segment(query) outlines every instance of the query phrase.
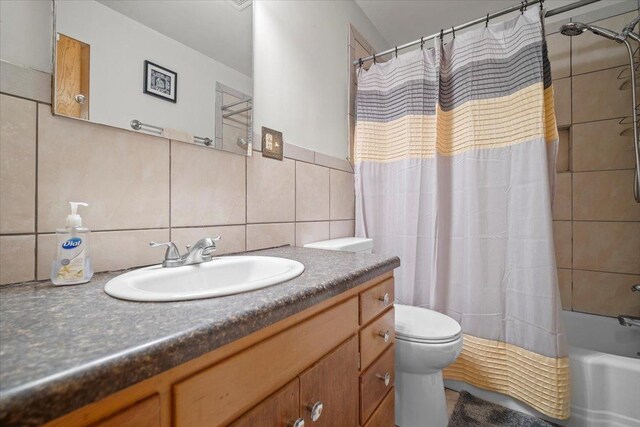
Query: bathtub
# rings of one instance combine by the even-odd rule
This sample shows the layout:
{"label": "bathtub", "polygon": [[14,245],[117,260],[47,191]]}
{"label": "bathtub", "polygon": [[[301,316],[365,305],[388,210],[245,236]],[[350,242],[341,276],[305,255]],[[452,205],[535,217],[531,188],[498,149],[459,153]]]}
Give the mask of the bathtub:
{"label": "bathtub", "polygon": [[566,421],[558,421],[544,416],[523,403],[501,394],[479,389],[459,381],[445,381],[445,387],[457,390],[466,390],[479,397],[498,404],[570,427],[640,427],[640,349],[640,327],[622,327],[615,318],[565,311],[563,315],[570,347],[569,351],[572,387],[571,418]]}

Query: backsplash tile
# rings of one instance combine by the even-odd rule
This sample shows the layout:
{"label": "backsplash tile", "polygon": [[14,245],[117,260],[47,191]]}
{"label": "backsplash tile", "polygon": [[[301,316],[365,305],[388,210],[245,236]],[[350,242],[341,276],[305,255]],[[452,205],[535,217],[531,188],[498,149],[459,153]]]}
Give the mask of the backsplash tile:
{"label": "backsplash tile", "polygon": [[245,166],[246,167],[245,157],[194,145],[171,141],[171,224],[176,227],[187,226],[203,226],[237,224],[244,224],[246,220]]}
{"label": "backsplash tile", "polygon": [[[343,170],[348,162],[323,156],[301,147],[285,145],[285,158],[282,162],[264,158],[256,150],[253,157],[245,157],[163,138],[52,115],[50,106],[1,94],[2,160],[10,159],[9,168],[3,164],[0,242],[0,285],[36,279],[48,279],[57,244],[53,231],[64,226],[69,200],[89,202],[90,206],[82,211],[84,224],[92,229],[92,258],[95,272],[144,266],[161,262],[165,251],[148,247],[150,241],[174,241],[184,254],[185,247],[203,237],[221,235],[222,239],[217,244],[219,255],[276,246],[296,244],[296,222],[299,222],[300,242],[354,235],[353,189],[353,174]],[[6,173],[20,178],[16,183],[4,178]],[[21,207],[19,212],[6,211],[10,207]],[[329,222],[332,212],[334,217],[346,218]],[[319,218],[324,222],[306,224]]]}
{"label": "backsplash tile", "polygon": [[247,251],[249,251],[284,245],[295,246],[295,223],[274,223],[272,224],[248,224],[246,227],[246,237]]}
{"label": "backsplash tile", "polygon": [[[151,248],[148,243],[152,241],[161,242],[169,241],[169,229],[162,230],[140,230],[97,232],[91,233],[90,239],[91,255],[93,266],[95,272],[110,271],[156,264],[162,262],[165,251],[161,248]],[[38,239],[37,262],[37,280],[44,280],[50,277],[51,264],[56,255],[57,241],[55,234],[39,234]]]}
{"label": "backsplash tile", "polygon": [[81,211],[84,224],[94,230],[110,230],[169,227],[169,146],[166,140],[106,126],[97,125],[73,119],[53,116],[48,106],[41,105],[38,110],[38,232],[53,232],[62,226],[69,211],[68,201],[83,201],[89,203],[89,207]]}
{"label": "backsplash tile", "polygon": [[0,95],[0,116],[2,120],[0,126],[0,219],[0,233],[33,233],[35,228],[36,126],[37,107],[35,102],[25,100],[5,95]]}
{"label": "backsplash tile", "polygon": [[296,221],[330,220],[330,171],[328,168],[301,162],[296,162]]}
{"label": "backsplash tile", "polygon": [[355,235],[355,220],[348,220],[344,221],[330,221],[330,239],[333,239],[347,237],[351,237]]}
{"label": "backsplash tile", "polygon": [[35,235],[20,235],[18,236],[0,236],[0,285],[11,283],[33,280],[35,277]]}
{"label": "backsplash tile", "polygon": [[245,251],[245,242],[246,238],[244,225],[238,225],[236,226],[202,227],[203,228],[173,228],[171,231],[171,241],[175,243],[181,253],[185,253],[187,244],[191,246],[200,239],[206,237],[213,237],[221,236],[220,240],[216,242],[216,249],[215,256],[231,253],[236,253]]}
{"label": "backsplash tile", "polygon": [[259,153],[255,153],[252,157],[247,158],[247,223],[290,222],[295,221],[295,161],[286,158],[281,161],[271,159],[264,157]]}
{"label": "backsplash tile", "polygon": [[319,241],[328,240],[330,237],[330,225],[328,221],[323,221],[321,222],[300,222],[296,223],[296,246],[301,247],[308,243]]}
{"label": "backsplash tile", "polygon": [[331,169],[330,172],[330,220],[339,220],[354,219],[355,211],[355,195],[354,174]]}

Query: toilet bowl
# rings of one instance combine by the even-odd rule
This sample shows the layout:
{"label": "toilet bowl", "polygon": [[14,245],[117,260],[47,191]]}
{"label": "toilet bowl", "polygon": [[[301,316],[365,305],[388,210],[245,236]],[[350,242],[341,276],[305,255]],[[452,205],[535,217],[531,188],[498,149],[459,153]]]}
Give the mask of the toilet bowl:
{"label": "toilet bowl", "polygon": [[462,350],[462,331],[460,325],[453,319],[441,313],[423,308],[396,304],[395,309],[396,341],[395,359],[396,383],[395,424],[400,427],[447,427],[448,419],[442,374],[442,370],[454,362]]}

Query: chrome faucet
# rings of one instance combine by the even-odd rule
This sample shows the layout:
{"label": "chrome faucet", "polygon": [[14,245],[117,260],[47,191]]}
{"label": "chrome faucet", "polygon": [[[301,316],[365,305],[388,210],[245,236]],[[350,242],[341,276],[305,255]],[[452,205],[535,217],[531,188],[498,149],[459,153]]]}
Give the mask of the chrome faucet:
{"label": "chrome faucet", "polygon": [[164,242],[162,243],[150,242],[150,247],[161,247],[166,246],[165,258],[161,266],[168,268],[198,264],[210,261],[213,259],[213,254],[216,250],[216,246],[215,241],[221,240],[220,236],[213,238],[208,237],[201,239],[192,246],[187,246],[187,253],[184,255],[180,255],[179,250],[173,242]]}
{"label": "chrome faucet", "polygon": [[636,326],[640,327],[640,317],[633,316],[627,315],[619,315],[618,318],[620,325],[625,326]]}
{"label": "chrome faucet", "polygon": [[[636,326],[640,327],[640,317],[628,315],[618,315],[618,320],[621,326]],[[640,283],[631,286],[631,292],[640,292]]]}

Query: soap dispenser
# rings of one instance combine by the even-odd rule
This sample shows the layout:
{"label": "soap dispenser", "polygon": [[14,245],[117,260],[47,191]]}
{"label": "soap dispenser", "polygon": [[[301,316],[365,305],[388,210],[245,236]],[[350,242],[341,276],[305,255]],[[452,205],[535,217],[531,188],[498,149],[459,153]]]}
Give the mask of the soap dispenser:
{"label": "soap dispenser", "polygon": [[91,262],[89,246],[89,238],[90,230],[82,226],[82,218],[77,212],[78,206],[88,206],[88,204],[83,202],[69,202],[71,209],[71,213],[67,216],[65,228],[56,230],[57,242],[57,255],[52,264],[51,275],[51,281],[56,285],[69,285],[85,283],[89,281],[93,275],[93,270]]}

